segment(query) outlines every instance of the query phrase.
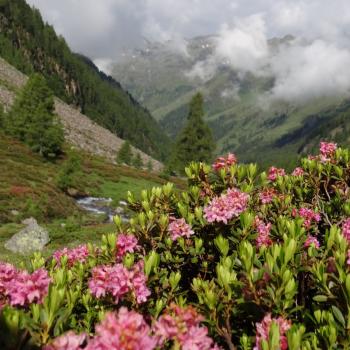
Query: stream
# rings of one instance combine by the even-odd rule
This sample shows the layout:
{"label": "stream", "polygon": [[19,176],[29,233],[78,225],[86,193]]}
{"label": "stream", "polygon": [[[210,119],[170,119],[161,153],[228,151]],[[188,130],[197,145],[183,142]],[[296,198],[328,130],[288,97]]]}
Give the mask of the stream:
{"label": "stream", "polygon": [[76,202],[80,208],[88,212],[95,214],[105,214],[108,218],[108,222],[113,222],[113,216],[117,215],[121,216],[121,217],[124,222],[130,219],[126,213],[127,209],[127,203],[124,201],[120,201],[118,207],[112,207],[112,198],[94,197],[82,197],[77,199],[76,198]]}

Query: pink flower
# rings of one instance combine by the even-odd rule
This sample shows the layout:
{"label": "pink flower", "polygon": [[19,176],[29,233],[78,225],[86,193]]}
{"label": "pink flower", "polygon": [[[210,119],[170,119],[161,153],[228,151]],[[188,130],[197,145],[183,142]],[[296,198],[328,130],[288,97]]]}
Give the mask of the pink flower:
{"label": "pink flower", "polygon": [[320,152],[322,156],[327,157],[332,157],[334,154],[337,148],[337,144],[335,143],[320,142]]}
{"label": "pink flower", "polygon": [[263,340],[268,341],[269,337],[269,334],[272,322],[276,323],[279,327],[280,339],[280,350],[287,350],[288,348],[287,338],[285,334],[291,327],[291,322],[280,317],[272,319],[269,312],[264,318],[261,323],[256,323],[256,344],[253,350],[262,350],[261,344]]}
{"label": "pink flower", "polygon": [[186,350],[211,350],[218,349],[211,338],[208,335],[208,331],[206,327],[201,327],[199,323],[205,319],[202,316],[198,314],[196,310],[191,306],[183,308],[176,305],[172,304],[168,312],[161,316],[154,326],[154,332],[158,339],[158,346],[162,346],[167,341],[171,340],[175,341],[181,345],[181,349]]}
{"label": "pink flower", "polygon": [[64,248],[53,253],[53,259],[57,262],[57,266],[61,266],[61,258],[64,256],[68,257],[67,258],[67,265],[68,267],[72,267],[76,262],[80,262],[82,263],[86,262],[87,259],[89,255],[89,251],[87,245],[81,245],[77,247],[72,249]]}
{"label": "pink flower", "polygon": [[8,296],[7,298],[8,293],[8,289],[7,288],[9,283],[12,283],[13,279],[14,281],[18,272],[16,268],[12,265],[7,263],[0,262],[0,310],[8,301]]}
{"label": "pink flower", "polygon": [[113,349],[128,350],[152,350],[156,348],[157,341],[151,334],[151,329],[142,316],[134,311],[129,311],[124,307],[119,309],[118,314],[112,313],[107,313],[104,319],[100,324],[96,326],[96,333],[95,337],[91,339],[85,349],[88,350],[109,350]]}
{"label": "pink flower", "polygon": [[172,219],[168,227],[168,230],[173,241],[177,240],[180,237],[185,237],[189,238],[190,236],[194,234],[194,232],[191,228],[191,226],[187,224],[184,218],[180,218],[182,219]]}
{"label": "pink flower", "polygon": [[304,247],[307,248],[311,246],[312,245],[317,249],[319,249],[320,245],[320,244],[317,238],[313,236],[309,235],[308,236],[304,244]]}
{"label": "pink flower", "polygon": [[304,175],[305,172],[304,171],[301,167],[297,167],[297,169],[296,167],[292,173],[293,176],[300,176]]}
{"label": "pink flower", "polygon": [[138,242],[135,236],[127,234],[119,234],[117,238],[117,256],[120,258],[124,257],[127,253],[133,253],[138,247]]}
{"label": "pink flower", "polygon": [[[343,222],[342,227],[342,233],[345,238],[346,238],[349,243],[350,243],[350,218],[348,218]],[[0,287],[1,289],[1,284]]]}
{"label": "pink flower", "polygon": [[55,338],[53,342],[50,344],[44,347],[43,350],[76,350],[83,349],[82,345],[84,344],[87,339],[87,335],[83,333],[78,335],[76,334],[72,331],[68,331],[68,332],[59,337]]}
{"label": "pink flower", "polygon": [[275,190],[276,189],[270,188],[264,190],[259,193],[259,198],[262,204],[267,204],[271,203],[274,197],[276,197],[277,194]]}
{"label": "pink flower", "polygon": [[129,279],[130,283],[129,286],[130,288],[134,293],[136,297],[137,303],[140,304],[147,301],[147,299],[151,294],[150,290],[148,289],[146,284],[147,280],[147,278],[145,274],[144,273],[144,263],[141,259],[139,262],[135,264],[129,273]]}
{"label": "pink flower", "polygon": [[268,177],[268,178],[270,181],[274,181],[276,180],[278,176],[285,176],[285,170],[282,168],[277,168],[272,166],[272,167],[269,168]]}
{"label": "pink flower", "polygon": [[10,305],[13,306],[26,306],[32,303],[42,303],[44,299],[48,292],[49,285],[51,281],[47,271],[42,268],[37,270],[30,274],[26,271],[17,271],[11,280],[5,283],[5,293],[8,297]]}
{"label": "pink flower", "polygon": [[247,208],[249,197],[249,195],[236,189],[232,188],[233,189],[228,189],[227,193],[213,199],[209,205],[204,208],[204,215],[206,219],[209,223],[215,222],[222,222],[226,224],[230,220],[234,217],[238,216]]}
{"label": "pink flower", "polygon": [[231,153],[228,153],[226,157],[220,157],[216,159],[212,166],[214,170],[218,171],[219,170],[222,168],[227,168],[237,163],[237,159],[235,155]]}
{"label": "pink flower", "polygon": [[303,218],[304,220],[303,226],[307,229],[309,229],[313,221],[315,222],[319,222],[321,218],[319,213],[316,212],[311,209],[305,208],[301,208],[298,210],[294,208],[292,211],[292,215],[295,217],[298,216]]}
{"label": "pink flower", "polygon": [[254,225],[256,228],[258,232],[258,236],[256,239],[256,246],[259,248],[263,246],[269,246],[273,243],[269,236],[271,227],[271,223],[269,223],[265,224],[259,217],[256,217],[255,220]]}
{"label": "pink flower", "polygon": [[142,303],[146,301],[148,296],[151,294],[146,285],[146,281],[147,279],[143,272],[143,263],[141,260],[129,270],[121,264],[116,264],[112,266],[104,265],[95,267],[92,271],[92,276],[88,283],[91,293],[98,298],[104,297],[110,295],[114,297],[115,304],[118,304],[120,298],[127,294],[128,292],[132,292],[135,296],[138,304]]}

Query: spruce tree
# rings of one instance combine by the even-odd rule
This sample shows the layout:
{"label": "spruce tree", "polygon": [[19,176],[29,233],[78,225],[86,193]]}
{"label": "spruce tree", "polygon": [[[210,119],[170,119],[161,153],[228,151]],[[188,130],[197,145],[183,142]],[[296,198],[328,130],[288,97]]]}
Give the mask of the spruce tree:
{"label": "spruce tree", "polygon": [[154,171],[153,170],[153,164],[151,160],[149,159],[147,163],[147,170],[150,172]]}
{"label": "spruce tree", "polygon": [[209,162],[212,160],[213,152],[215,149],[215,145],[212,134],[210,129],[203,119],[204,114],[203,105],[203,97],[201,93],[198,93],[192,97],[189,108],[189,113],[187,118],[187,122],[184,128],[180,133],[178,137],[173,151],[170,168],[177,170],[183,173],[186,166],[192,161],[201,162]]}
{"label": "spruce tree", "polygon": [[133,158],[132,162],[133,166],[137,168],[138,169],[142,168],[143,166],[143,162],[141,156],[139,152],[137,152],[135,156]]}
{"label": "spruce tree", "polygon": [[130,144],[128,141],[124,141],[117,154],[117,163],[120,164],[124,164],[131,165],[132,161],[132,152]]}
{"label": "spruce tree", "polygon": [[11,135],[19,139],[30,146],[33,151],[37,152],[41,155],[48,158],[53,157],[60,153],[64,140],[63,128],[54,112],[54,99],[53,94],[48,86],[44,77],[39,74],[33,74],[30,78],[15,100],[13,107],[6,117],[6,129]]}

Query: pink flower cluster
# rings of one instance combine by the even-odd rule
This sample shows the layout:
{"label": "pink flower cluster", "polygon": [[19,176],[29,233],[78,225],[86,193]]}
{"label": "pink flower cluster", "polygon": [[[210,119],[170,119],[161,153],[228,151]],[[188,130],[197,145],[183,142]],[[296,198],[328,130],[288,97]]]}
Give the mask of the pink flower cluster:
{"label": "pink flower cluster", "polygon": [[135,250],[139,248],[137,239],[134,235],[124,234],[119,234],[117,238],[117,244],[116,242],[117,250],[117,254],[118,258],[122,258],[123,257],[128,253],[133,253]]}
{"label": "pink flower cluster", "polygon": [[273,243],[269,235],[271,227],[271,223],[269,223],[265,224],[259,217],[255,217],[254,225],[258,233],[258,237],[256,239],[256,246],[259,248],[263,246],[269,246]]}
{"label": "pink flower cluster", "polygon": [[305,249],[306,248],[309,248],[312,244],[317,250],[318,248],[319,250],[320,244],[317,238],[311,235],[308,235],[308,236],[304,244]]}
{"label": "pink flower cluster", "polygon": [[200,323],[204,318],[196,312],[194,308],[190,307],[182,308],[173,304],[170,308],[169,312],[161,316],[154,326],[154,331],[158,341],[158,346],[162,346],[166,341],[171,340],[175,341],[176,343],[180,345],[182,350],[220,350],[210,337],[208,337],[208,331],[206,327],[200,326]]}
{"label": "pink flower cluster", "polygon": [[86,262],[87,259],[89,255],[89,251],[87,245],[81,245],[77,247],[72,249],[64,248],[53,253],[53,259],[57,262],[57,266],[61,266],[61,258],[64,256],[68,257],[67,258],[67,265],[68,267],[72,267],[76,262],[80,262],[82,263]]}
{"label": "pink flower cluster", "polygon": [[44,269],[39,269],[30,274],[26,271],[22,270],[18,270],[10,264],[2,263],[0,261],[0,307],[3,305],[8,303],[12,306],[26,306],[32,303],[41,303],[48,292],[48,288],[52,278],[48,277],[48,272]]}
{"label": "pink flower cluster", "polygon": [[82,347],[87,340],[87,337],[85,333],[80,334],[78,335],[76,334],[72,331],[68,331],[68,332],[61,336],[54,339],[54,341],[50,344],[44,347],[43,350],[75,350],[82,349]]}
{"label": "pink flower cluster", "polygon": [[305,172],[304,172],[303,168],[299,167],[296,167],[292,173],[293,176],[300,176],[304,175]]}
{"label": "pink flower cluster", "polygon": [[253,350],[262,350],[262,345],[261,347],[262,340],[268,341],[269,337],[269,334],[272,322],[276,323],[279,327],[280,339],[280,350],[287,350],[288,348],[286,333],[291,327],[291,321],[286,320],[282,317],[275,318],[271,318],[271,314],[269,312],[263,319],[261,323],[256,323],[256,342],[255,346]]}
{"label": "pink flower cluster", "polygon": [[194,234],[194,231],[192,230],[190,225],[186,223],[185,219],[183,218],[180,219],[170,218],[171,221],[168,227],[168,230],[170,234],[171,239],[174,241],[178,239],[180,237],[185,237],[189,238],[190,236]]}
{"label": "pink flower cluster", "polygon": [[346,238],[349,243],[350,243],[350,218],[348,218],[343,222],[342,227],[342,233],[345,238]]}
{"label": "pink flower cluster", "polygon": [[235,155],[231,153],[228,153],[226,157],[220,157],[216,159],[212,166],[214,170],[218,171],[219,170],[223,168],[227,168],[237,163],[237,159]]}
{"label": "pink flower cluster", "polygon": [[112,313],[107,313],[105,319],[100,324],[96,326],[96,333],[95,337],[91,339],[85,349],[88,350],[109,350],[113,349],[138,350],[151,350],[156,348],[156,339],[151,334],[151,329],[142,316],[134,311],[128,311],[126,307],[121,307],[118,314]]}
{"label": "pink flower cluster", "polygon": [[273,181],[275,181],[276,180],[278,176],[285,176],[285,170],[282,168],[277,168],[273,166],[269,168],[268,176],[268,180]]}
{"label": "pink flower cluster", "polygon": [[209,205],[204,208],[204,215],[206,219],[209,223],[215,222],[222,222],[226,224],[230,220],[234,217],[236,217],[246,210],[248,203],[249,199],[249,195],[234,188],[230,188],[232,189],[228,189],[227,193],[213,199]]}
{"label": "pink flower cluster", "polygon": [[320,142],[320,146],[321,160],[329,160],[329,158],[333,157],[337,148],[337,144],[336,143]]}
{"label": "pink flower cluster", "polygon": [[272,202],[273,198],[277,196],[276,190],[272,188],[267,188],[259,193],[259,198],[262,204],[268,204]]}
{"label": "pink flower cluster", "polygon": [[126,307],[122,307],[117,314],[111,312],[106,314],[105,318],[96,327],[96,335],[89,340],[85,334],[77,335],[71,331],[57,338],[50,344],[45,347],[44,350],[108,350],[116,349],[125,350],[151,350],[155,349],[157,342],[155,338],[151,336],[151,329],[142,316],[134,311],[128,311]]}
{"label": "pink flower cluster", "polygon": [[139,261],[129,270],[121,264],[96,266],[92,271],[92,276],[88,283],[91,293],[98,298],[104,297],[107,295],[113,296],[116,304],[118,303],[120,298],[129,292],[132,292],[135,296],[138,304],[145,302],[150,294],[150,292],[146,285],[146,277],[143,271],[144,268],[143,261]]}
{"label": "pink flower cluster", "polygon": [[100,324],[96,326],[96,335],[90,339],[84,334],[77,335],[71,331],[57,338],[50,344],[45,347],[44,350],[109,350],[113,349],[128,350],[152,350],[160,347],[167,341],[175,341],[182,350],[220,350],[208,336],[208,331],[206,327],[201,327],[200,323],[203,319],[192,307],[182,308],[172,305],[170,309],[171,313],[161,316],[152,329],[146,322],[142,315],[132,311],[128,311],[126,307],[121,307],[117,313],[108,312],[104,319]]}
{"label": "pink flower cluster", "polygon": [[301,208],[298,210],[294,208],[292,211],[292,215],[295,217],[297,217],[298,216],[303,218],[304,220],[303,226],[307,229],[309,229],[313,221],[315,222],[319,222],[321,218],[319,213],[317,213],[311,209],[305,208]]}

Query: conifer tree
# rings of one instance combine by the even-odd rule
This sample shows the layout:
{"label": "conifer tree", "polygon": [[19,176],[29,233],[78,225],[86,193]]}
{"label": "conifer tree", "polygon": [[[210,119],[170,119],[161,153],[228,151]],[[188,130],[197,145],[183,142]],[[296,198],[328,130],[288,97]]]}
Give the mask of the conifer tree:
{"label": "conifer tree", "polygon": [[4,109],[2,104],[0,104],[0,129],[3,129],[4,125]]}
{"label": "conifer tree", "polygon": [[39,74],[33,74],[30,78],[15,100],[13,107],[6,117],[6,129],[11,135],[19,139],[30,146],[33,151],[37,152],[41,155],[48,158],[53,157],[60,153],[64,139],[64,135],[62,126],[54,112],[54,101],[53,94],[46,82],[44,77]]}
{"label": "conifer tree", "polygon": [[120,164],[124,164],[131,165],[132,161],[132,152],[130,144],[128,141],[124,141],[117,154],[117,163]]}
{"label": "conifer tree", "polygon": [[192,97],[190,104],[189,113],[187,118],[187,122],[184,128],[180,133],[178,137],[173,151],[170,168],[177,170],[183,173],[186,166],[192,161],[201,162],[211,162],[215,146],[212,134],[210,129],[203,119],[204,114],[203,105],[203,97],[201,93],[198,93]]}
{"label": "conifer tree", "polygon": [[142,168],[143,166],[143,162],[141,156],[139,152],[138,151],[134,157],[133,156],[133,160],[132,162],[133,166],[137,168],[138,169]]}
{"label": "conifer tree", "polygon": [[153,170],[153,164],[151,160],[149,159],[147,163],[147,170],[150,172],[154,171]]}

